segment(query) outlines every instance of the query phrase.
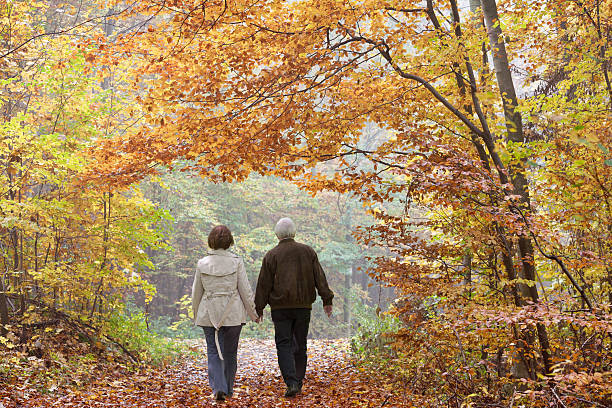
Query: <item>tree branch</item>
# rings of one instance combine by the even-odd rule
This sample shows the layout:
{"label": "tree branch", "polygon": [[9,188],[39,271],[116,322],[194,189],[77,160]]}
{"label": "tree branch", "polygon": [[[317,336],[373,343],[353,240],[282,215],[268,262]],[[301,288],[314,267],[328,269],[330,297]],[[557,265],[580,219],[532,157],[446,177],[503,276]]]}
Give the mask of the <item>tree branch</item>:
{"label": "tree branch", "polygon": [[593,307],[584,290],[581,286],[575,279],[566,267],[564,263],[560,258],[555,255],[551,255],[544,252],[540,245],[538,240],[536,236],[530,227],[528,221],[519,206],[512,206],[521,216],[526,225],[531,236],[537,248],[541,255],[548,259],[555,261],[572,284],[576,290],[580,293],[581,297],[586,304],[590,312],[593,312]]}
{"label": "tree branch", "polygon": [[2,59],[24,47],[31,42],[43,37],[50,36],[59,35],[63,35],[68,33],[80,27],[97,20],[104,19],[110,17],[117,16],[125,12],[128,9],[126,8],[122,10],[115,13],[106,14],[102,16],[93,17],[82,22],[65,29],[48,33],[41,33],[33,36],[29,38],[13,48],[0,55],[0,59]]}

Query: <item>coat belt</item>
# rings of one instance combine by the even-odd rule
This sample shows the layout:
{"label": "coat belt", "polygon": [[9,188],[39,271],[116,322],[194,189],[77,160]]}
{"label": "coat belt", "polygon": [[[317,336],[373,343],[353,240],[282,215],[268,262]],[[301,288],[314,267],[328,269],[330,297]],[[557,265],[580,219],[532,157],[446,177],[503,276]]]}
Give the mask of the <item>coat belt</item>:
{"label": "coat belt", "polygon": [[236,294],[237,292],[237,290],[232,290],[234,291],[226,292],[218,292],[207,294],[209,293],[205,293],[203,297],[206,299],[212,298],[215,297],[228,296],[232,296]]}
{"label": "coat belt", "polygon": [[215,329],[215,343],[220,360],[224,360],[218,338],[218,333],[219,329],[223,326],[223,322],[227,316],[230,308],[228,307],[232,296],[239,292],[236,291],[238,290],[234,290],[229,292],[218,292],[209,294],[204,297],[207,299],[214,297],[218,297],[227,296],[228,298],[226,303],[223,309],[224,309],[223,313],[221,317],[217,323],[211,321]]}

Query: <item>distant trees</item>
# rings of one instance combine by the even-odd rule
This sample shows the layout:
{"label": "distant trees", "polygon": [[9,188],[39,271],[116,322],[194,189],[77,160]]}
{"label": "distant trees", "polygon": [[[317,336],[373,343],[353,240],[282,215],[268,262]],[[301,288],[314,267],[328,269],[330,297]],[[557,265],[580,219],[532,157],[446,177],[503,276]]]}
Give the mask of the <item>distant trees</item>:
{"label": "distant trees", "polygon": [[[142,186],[145,196],[162,208],[168,208],[173,220],[167,223],[172,251],[161,250],[148,252],[155,267],[147,273],[149,281],[155,284],[157,292],[148,310],[152,318],[165,317],[175,321],[179,318],[180,308],[177,302],[190,291],[195,265],[198,259],[206,255],[208,249],[206,238],[211,228],[218,224],[228,225],[233,232],[236,244],[230,249],[244,258],[249,277],[254,288],[264,254],[278,243],[273,231],[274,223],[282,216],[291,216],[298,226],[297,240],[313,246],[318,252],[320,260],[337,295],[335,302],[338,318],[348,325],[350,317],[351,273],[361,278],[355,283],[361,283],[364,272],[355,269],[366,261],[364,256],[375,253],[367,250],[355,242],[351,234],[356,224],[372,222],[363,213],[357,202],[333,193],[321,194],[315,198],[310,197],[285,180],[272,177],[253,176],[241,183],[231,184],[213,184],[193,174],[175,172],[165,174],[157,181],[147,182]],[[330,326],[325,318],[312,321],[314,333],[319,336],[332,336],[345,335],[348,328],[344,325]],[[385,309],[389,302],[387,290],[378,300],[378,287],[368,287],[366,282],[363,288],[371,297],[361,301],[378,304],[380,300]]]}

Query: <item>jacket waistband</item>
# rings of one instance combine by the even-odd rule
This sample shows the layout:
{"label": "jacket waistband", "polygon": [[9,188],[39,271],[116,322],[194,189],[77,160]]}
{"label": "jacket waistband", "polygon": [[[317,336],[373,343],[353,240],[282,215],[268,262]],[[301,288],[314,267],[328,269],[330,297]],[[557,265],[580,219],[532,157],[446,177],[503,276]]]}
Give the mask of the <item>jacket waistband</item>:
{"label": "jacket waistband", "polygon": [[202,296],[207,299],[209,299],[207,298],[226,296],[232,296],[236,294],[237,292],[237,290],[232,290],[234,291],[226,292],[218,292],[207,294],[206,293]]}

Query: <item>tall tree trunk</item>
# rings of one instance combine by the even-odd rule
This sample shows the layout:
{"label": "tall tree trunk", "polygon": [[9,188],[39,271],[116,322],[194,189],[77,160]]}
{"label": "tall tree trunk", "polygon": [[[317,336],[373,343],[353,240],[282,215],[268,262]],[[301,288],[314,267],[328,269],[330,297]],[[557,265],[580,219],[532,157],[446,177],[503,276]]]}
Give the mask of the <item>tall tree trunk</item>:
{"label": "tall tree trunk", "polygon": [[5,335],[6,333],[5,325],[8,325],[9,323],[8,304],[5,292],[4,282],[2,277],[0,275],[0,334]]}
{"label": "tall tree trunk", "polygon": [[472,256],[470,250],[466,249],[463,256],[462,261],[463,283],[470,286],[469,292],[471,297],[472,272]]}
{"label": "tall tree trunk", "polygon": [[351,310],[350,293],[352,285],[352,277],[353,269],[351,266],[346,272],[345,276],[344,289],[344,296],[343,319],[347,326],[347,336],[351,337]]}
{"label": "tall tree trunk", "polygon": [[480,7],[480,0],[469,0],[470,10],[473,13],[477,12]]}
{"label": "tall tree trunk", "polygon": [[[28,285],[28,277],[27,270],[24,266],[24,253],[23,244],[24,232],[22,231],[19,235],[19,263],[18,267],[20,272],[21,279],[20,310],[20,314],[24,315],[27,307],[28,298],[29,294],[27,289]],[[22,202],[22,189],[20,188],[18,192],[18,203],[21,204]],[[21,170],[19,174],[21,178],[22,176]]]}
{"label": "tall tree trunk", "polygon": [[[516,143],[524,143],[524,137],[521,113],[517,110],[518,102],[505,46],[502,38],[502,32],[497,7],[495,0],[480,0],[490,44],[493,64],[495,71],[498,87],[501,95],[506,123],[507,139]],[[530,237],[523,234],[518,237],[518,244],[524,278],[535,283],[528,287],[529,296],[533,302],[538,302],[538,292],[535,284],[536,276],[533,244]],[[520,163],[509,167],[511,179],[516,194],[521,197],[522,211],[529,212],[530,206],[530,201],[528,185],[525,173],[524,165]],[[538,323],[537,328],[542,356],[546,373],[550,372],[551,366],[548,336],[544,325]]]}
{"label": "tall tree trunk", "polygon": [[349,269],[345,275],[344,288],[344,296],[343,319],[345,323],[350,323],[351,314],[350,311],[350,291],[352,283],[352,269]]}

